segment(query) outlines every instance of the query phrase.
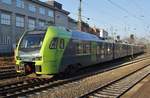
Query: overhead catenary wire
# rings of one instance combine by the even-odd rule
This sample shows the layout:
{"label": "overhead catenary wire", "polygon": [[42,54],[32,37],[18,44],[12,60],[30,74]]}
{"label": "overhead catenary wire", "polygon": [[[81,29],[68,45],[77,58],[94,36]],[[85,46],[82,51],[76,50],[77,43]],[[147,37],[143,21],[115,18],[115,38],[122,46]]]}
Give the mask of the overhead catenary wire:
{"label": "overhead catenary wire", "polygon": [[[150,25],[146,20],[146,22],[142,19],[139,17],[138,17],[124,8],[118,4],[114,2],[111,0],[107,0],[109,3],[123,11],[134,18],[140,21],[142,21],[140,22],[144,25],[142,26],[147,25],[147,27],[149,27]],[[144,33],[145,35],[146,38],[149,34],[146,34],[146,32]],[[148,29],[150,28],[146,28]],[[146,31],[146,30],[145,29],[145,31]]]}
{"label": "overhead catenary wire", "polygon": [[134,0],[130,0],[130,2],[134,2],[133,3],[138,10],[139,8],[140,13],[142,13],[141,16],[142,17],[144,17],[143,11],[142,11],[142,7]]}
{"label": "overhead catenary wire", "polygon": [[[125,15],[125,16],[131,16],[133,18],[139,20],[139,22],[141,22],[142,24],[140,25],[145,24],[143,25],[145,27],[146,26],[146,27],[149,27],[149,23],[147,23],[145,22],[143,17],[140,17],[140,15],[137,16],[136,14],[134,14],[134,13],[127,10],[127,9],[118,4],[112,0],[106,0],[114,6],[115,6],[120,9],[121,11],[125,12],[128,15]],[[81,16],[83,20],[88,23],[88,22],[91,23],[91,21],[88,20],[96,21],[94,23],[92,23],[93,25],[94,23],[97,22],[97,19],[95,19],[91,17],[88,17],[88,16],[83,16],[83,15]],[[102,26],[105,26],[110,24],[107,24],[103,19],[100,22],[106,24]],[[71,12],[71,14],[78,15]],[[108,15],[109,17],[112,17],[112,15]],[[85,0],[83,0],[85,4]],[[121,20],[121,21],[125,21],[125,20]],[[135,29],[133,30],[134,33]],[[107,13],[104,13],[107,14]],[[137,30],[137,27],[136,30]],[[146,24],[148,24],[146,25]],[[134,3],[134,2],[133,2]],[[137,6],[138,7],[138,6]],[[116,18],[116,17],[115,18]],[[118,19],[118,18],[117,18]],[[123,22],[124,23],[124,22]],[[112,26],[112,25],[111,26]],[[145,26],[144,25],[145,25]],[[129,28],[129,27],[128,27]],[[135,28],[135,27],[134,27]]]}
{"label": "overhead catenary wire", "polygon": [[149,23],[145,23],[143,20],[143,19],[140,18],[135,15],[124,8],[118,4],[114,2],[111,0],[107,0],[109,3],[115,6],[129,15],[136,19],[140,21],[144,24],[146,24],[150,25]]}
{"label": "overhead catenary wire", "polygon": [[129,15],[137,19],[140,19],[138,18],[133,14],[131,13],[127,10],[116,3],[111,0],[107,0],[108,2],[117,7],[121,10],[128,14]]}
{"label": "overhead catenary wire", "polygon": [[[139,8],[139,10],[141,14],[139,15],[143,20],[145,17],[145,16],[143,12],[144,12],[142,9],[142,8],[138,2],[135,1],[137,0],[131,0],[132,3],[133,1],[133,3],[138,10]],[[150,24],[148,24],[150,23],[146,24],[145,31],[148,30],[149,30]]]}

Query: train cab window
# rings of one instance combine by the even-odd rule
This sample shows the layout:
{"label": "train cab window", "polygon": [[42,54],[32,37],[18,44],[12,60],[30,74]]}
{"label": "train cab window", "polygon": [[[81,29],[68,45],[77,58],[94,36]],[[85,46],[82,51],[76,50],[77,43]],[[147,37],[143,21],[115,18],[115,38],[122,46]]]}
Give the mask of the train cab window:
{"label": "train cab window", "polygon": [[56,49],[57,48],[58,38],[54,38],[51,42],[50,45],[50,49]]}
{"label": "train cab window", "polygon": [[64,44],[65,46],[64,39],[60,39],[60,47],[59,45],[60,49],[64,49]]}

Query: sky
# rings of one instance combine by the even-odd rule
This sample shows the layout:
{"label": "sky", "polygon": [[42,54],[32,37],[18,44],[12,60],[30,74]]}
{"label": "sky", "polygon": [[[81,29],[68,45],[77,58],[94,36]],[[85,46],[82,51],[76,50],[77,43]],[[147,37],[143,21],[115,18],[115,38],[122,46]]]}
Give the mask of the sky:
{"label": "sky", "polygon": [[[138,37],[144,37],[149,38],[150,36],[150,9],[150,0],[82,0],[82,19],[86,22],[90,24],[91,26],[95,26],[99,28],[103,28],[109,32],[109,35],[111,35],[115,32],[116,35],[120,35],[121,37],[122,38],[127,37],[131,34],[133,34]],[[63,4],[63,9],[64,9],[70,12],[70,15],[68,15],[74,19],[77,19],[77,16],[79,4],[79,0],[54,0]],[[44,2],[48,0],[40,0]],[[90,20],[86,19],[89,18],[90,18]]]}

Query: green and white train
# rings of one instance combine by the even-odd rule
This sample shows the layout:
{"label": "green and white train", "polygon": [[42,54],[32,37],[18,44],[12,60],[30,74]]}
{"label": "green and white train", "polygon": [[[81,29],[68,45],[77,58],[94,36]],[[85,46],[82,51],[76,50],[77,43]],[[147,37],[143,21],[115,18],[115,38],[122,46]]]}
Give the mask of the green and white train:
{"label": "green and white train", "polygon": [[46,29],[42,30],[38,30],[28,31],[24,33],[19,42],[17,48],[15,52],[16,64],[16,69],[18,73],[28,73],[26,74],[34,73],[38,74],[45,75],[57,74],[63,72],[70,72],[79,68],[92,65],[99,63],[104,62],[131,55],[141,53],[144,51],[142,46],[117,43],[109,42],[101,39],[95,35],[84,32],[75,31],[71,31],[57,27],[56,27],[51,26]]}

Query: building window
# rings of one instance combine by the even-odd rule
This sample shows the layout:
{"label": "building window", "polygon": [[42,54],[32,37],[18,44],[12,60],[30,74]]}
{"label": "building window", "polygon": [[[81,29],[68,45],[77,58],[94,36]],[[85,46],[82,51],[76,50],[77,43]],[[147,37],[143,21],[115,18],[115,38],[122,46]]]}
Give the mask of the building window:
{"label": "building window", "polygon": [[35,19],[29,19],[28,22],[28,28],[30,29],[34,29],[35,27]]}
{"label": "building window", "polygon": [[16,16],[16,26],[19,27],[24,27],[24,17],[20,16]]}
{"label": "building window", "polygon": [[39,27],[44,27],[45,25],[45,21],[43,21],[39,20]]}
{"label": "building window", "polygon": [[29,4],[29,11],[34,12],[36,12],[36,8],[33,4]]}
{"label": "building window", "polygon": [[20,8],[24,8],[24,1],[22,0],[16,0],[16,6]]}
{"label": "building window", "polygon": [[1,24],[10,25],[11,21],[11,16],[9,14],[3,13],[1,15]]}
{"label": "building window", "polygon": [[48,10],[48,16],[50,17],[54,17],[54,12],[52,10]]}
{"label": "building window", "polygon": [[2,2],[7,4],[11,4],[13,2],[10,0],[1,0]]}
{"label": "building window", "polygon": [[39,8],[39,12],[41,15],[45,15],[45,9],[43,8]]}
{"label": "building window", "polygon": [[5,45],[10,44],[10,37],[6,35],[2,35],[4,36],[0,36],[0,43],[1,45]]}

